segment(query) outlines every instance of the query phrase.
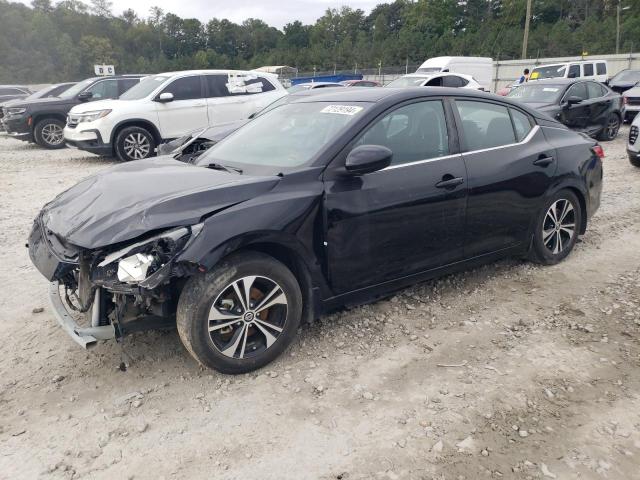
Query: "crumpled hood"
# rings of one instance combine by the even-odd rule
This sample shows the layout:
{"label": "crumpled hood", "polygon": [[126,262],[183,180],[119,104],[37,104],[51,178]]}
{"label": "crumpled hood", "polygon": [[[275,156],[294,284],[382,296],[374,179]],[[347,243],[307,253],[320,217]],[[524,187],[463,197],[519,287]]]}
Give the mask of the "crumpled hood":
{"label": "crumpled hood", "polygon": [[119,165],[87,178],[61,194],[43,208],[42,219],[45,228],[66,242],[84,248],[93,249],[133,239],[152,230],[196,224],[202,216],[249,199],[271,190],[279,181],[278,177],[254,177],[185,164],[168,157],[159,157]]}

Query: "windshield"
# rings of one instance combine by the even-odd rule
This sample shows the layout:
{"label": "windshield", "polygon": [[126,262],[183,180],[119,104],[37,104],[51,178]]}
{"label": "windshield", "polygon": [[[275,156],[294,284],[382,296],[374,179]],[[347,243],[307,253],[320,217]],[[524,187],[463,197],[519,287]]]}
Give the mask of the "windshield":
{"label": "windshield", "polygon": [[421,86],[423,82],[424,82],[430,78],[429,76],[419,77],[414,77],[404,76],[406,77],[401,77],[393,81],[386,85],[386,87],[402,88],[418,86]]}
{"label": "windshield", "polygon": [[537,80],[547,78],[559,78],[564,76],[566,69],[566,65],[553,65],[551,66],[539,67],[533,70],[530,76],[530,80]]}
{"label": "windshield", "polygon": [[59,98],[65,99],[74,97],[82,91],[93,83],[97,79],[91,78],[78,83],[70,88],[59,95]]}
{"label": "windshield", "polygon": [[154,76],[149,76],[144,78],[138,83],[122,94],[119,98],[121,100],[137,100],[145,98],[170,78],[169,76],[156,75]]}
{"label": "windshield", "polygon": [[538,103],[555,103],[562,93],[562,86],[538,84],[534,83],[522,85],[517,87],[510,92],[506,97],[518,99],[525,102]]}
{"label": "windshield", "polygon": [[323,102],[311,102],[307,103],[288,103],[259,116],[203,154],[197,164],[204,165],[215,163],[225,165],[229,164],[244,169],[243,165],[253,165],[259,167],[273,167],[278,169],[298,167],[309,164],[315,155],[364,112],[369,107],[368,103],[351,104]]}
{"label": "windshield", "polygon": [[622,82],[626,83],[633,84],[640,82],[640,70],[624,70],[612,78],[611,83],[616,82]]}
{"label": "windshield", "polygon": [[59,87],[57,86],[59,85],[53,85],[46,87],[39,90],[25,98],[25,100],[29,100],[38,99],[46,96],[52,91]]}

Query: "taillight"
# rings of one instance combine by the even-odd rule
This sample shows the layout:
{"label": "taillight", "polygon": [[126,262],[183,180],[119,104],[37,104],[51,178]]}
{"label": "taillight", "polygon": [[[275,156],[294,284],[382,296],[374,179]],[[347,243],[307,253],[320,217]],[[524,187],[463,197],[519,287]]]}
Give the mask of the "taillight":
{"label": "taillight", "polygon": [[602,159],[605,158],[605,154],[603,149],[600,145],[596,145],[592,147],[593,154],[594,153],[598,158]]}

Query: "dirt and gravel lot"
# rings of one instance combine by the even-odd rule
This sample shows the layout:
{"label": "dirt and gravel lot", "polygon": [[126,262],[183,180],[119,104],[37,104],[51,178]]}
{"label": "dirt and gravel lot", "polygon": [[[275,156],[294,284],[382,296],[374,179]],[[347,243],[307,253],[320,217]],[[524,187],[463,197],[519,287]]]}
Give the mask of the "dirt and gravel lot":
{"label": "dirt and gravel lot", "polygon": [[388,300],[332,315],[302,329],[292,348],[278,361],[256,374],[232,377],[200,369],[180,344],[176,331],[147,333],[128,338],[123,348],[131,359],[127,372],[120,371],[121,349],[114,343],[104,343],[87,352],[76,346],[57,325],[46,300],[46,282],[31,265],[24,245],[33,218],[44,203],[84,176],[108,167],[114,162],[70,150],[46,151],[0,136],[0,338],[0,479],[62,478],[123,479],[455,479],[640,479],[640,170],[630,167],[624,151],[627,127],[616,141],[605,145],[605,182],[602,207],[574,252],[563,264],[544,268],[514,259],[408,288]]}

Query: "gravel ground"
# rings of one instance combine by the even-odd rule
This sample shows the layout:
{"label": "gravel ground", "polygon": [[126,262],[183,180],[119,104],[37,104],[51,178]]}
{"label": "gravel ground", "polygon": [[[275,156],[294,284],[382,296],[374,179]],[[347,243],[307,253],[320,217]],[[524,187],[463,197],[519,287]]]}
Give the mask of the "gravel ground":
{"label": "gravel ground", "polygon": [[126,372],[118,371],[122,350],[113,342],[101,344],[88,352],[79,348],[58,328],[46,299],[46,282],[31,265],[24,244],[33,218],[44,203],[81,178],[114,162],[70,150],[46,151],[0,136],[0,263],[5,266],[0,272],[0,377],[0,479],[62,478],[364,479],[640,479],[640,172],[628,163],[624,149],[628,126],[616,141],[606,144],[605,179],[602,206],[573,254],[563,264],[545,268],[513,259],[405,289],[391,299],[334,314],[302,329],[292,347],[276,362],[256,374],[232,377],[200,369],[181,345],[176,332],[136,334],[124,343],[132,364]]}

